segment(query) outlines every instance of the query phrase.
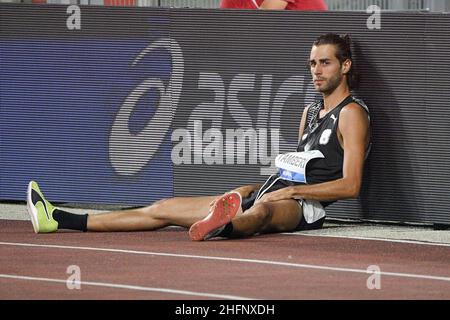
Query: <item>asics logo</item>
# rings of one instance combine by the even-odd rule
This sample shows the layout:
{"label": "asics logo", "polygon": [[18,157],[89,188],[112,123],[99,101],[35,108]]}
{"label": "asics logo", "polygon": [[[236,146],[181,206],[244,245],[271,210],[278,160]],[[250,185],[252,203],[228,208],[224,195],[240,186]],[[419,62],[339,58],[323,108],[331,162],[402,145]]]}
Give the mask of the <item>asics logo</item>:
{"label": "asics logo", "polygon": [[34,190],[32,190],[32,200],[34,205],[35,205],[39,202],[41,202],[43,204],[46,215],[48,220],[50,221],[50,216],[44,199]]}
{"label": "asics logo", "polygon": [[[285,148],[290,144],[280,133],[283,109],[292,94],[305,94],[304,101],[314,100],[316,93],[311,83],[304,92],[305,77],[301,75],[294,75],[283,81],[276,91],[274,83],[274,76],[270,74],[262,74],[258,80],[256,73],[238,73],[229,80],[219,73],[204,71],[198,73],[198,82],[192,86],[196,89],[211,92],[200,96],[208,100],[196,105],[189,115],[179,115],[187,118],[186,128],[177,128],[172,131],[172,122],[177,111],[183,88],[185,63],[182,48],[174,38],[164,37],[153,42],[139,52],[131,64],[131,68],[137,68],[151,58],[154,52],[165,50],[171,55],[171,71],[169,81],[153,76],[144,79],[127,95],[114,119],[109,136],[109,160],[116,174],[123,176],[132,176],[140,173],[158,151],[169,132],[172,145],[171,159],[173,165],[198,165],[203,164],[212,165],[237,164],[255,164],[259,163],[267,167],[260,168],[260,175],[272,174],[275,170],[273,160],[279,152],[280,145]],[[159,92],[159,99],[152,117],[138,134],[130,131],[130,119],[138,105],[146,103],[147,96],[154,91]],[[260,101],[257,110],[250,112],[241,102],[239,97],[241,92],[253,92],[254,98]],[[223,135],[223,116],[227,110],[238,129],[226,129]],[[207,121],[209,129],[203,130],[203,120]],[[268,133],[266,128],[270,128],[270,149]]]}
{"label": "asics logo", "polygon": [[[181,48],[174,39],[167,38],[163,38],[152,43],[140,52],[132,63],[133,68],[135,66],[151,53],[159,49],[165,49],[171,53],[172,72],[167,86],[163,83],[162,79],[156,78],[148,78],[144,80],[127,96],[114,120],[109,139],[109,153],[111,164],[115,170],[120,175],[129,176],[139,173],[142,169],[152,158],[159,148],[172,123],[173,115],[176,111],[182,88],[184,68],[184,62]],[[142,131],[137,134],[130,132],[129,127],[129,120],[132,113],[140,100],[152,89],[158,90],[160,97],[159,104],[156,109],[154,115]],[[124,148],[120,146],[128,145]]]}

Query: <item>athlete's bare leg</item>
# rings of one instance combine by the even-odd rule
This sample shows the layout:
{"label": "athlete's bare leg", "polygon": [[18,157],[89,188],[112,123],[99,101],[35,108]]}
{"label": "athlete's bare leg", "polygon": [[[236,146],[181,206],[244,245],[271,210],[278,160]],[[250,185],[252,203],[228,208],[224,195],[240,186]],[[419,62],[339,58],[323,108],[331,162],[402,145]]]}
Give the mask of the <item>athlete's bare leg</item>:
{"label": "athlete's bare leg", "polygon": [[88,231],[106,231],[110,232],[117,231],[142,231],[153,230],[173,225],[180,226],[188,228],[194,223],[206,217],[209,212],[211,202],[222,195],[216,196],[192,197],[178,197],[160,200],[149,206],[141,208],[128,210],[118,211],[101,214],[89,215],[87,223],[87,227]]}
{"label": "athlete's bare leg", "polygon": [[243,213],[236,217],[232,220],[233,230],[231,237],[236,238],[250,236],[259,233],[263,233],[286,232],[294,230],[302,218],[302,209],[296,200],[282,200],[274,202],[257,203]]}

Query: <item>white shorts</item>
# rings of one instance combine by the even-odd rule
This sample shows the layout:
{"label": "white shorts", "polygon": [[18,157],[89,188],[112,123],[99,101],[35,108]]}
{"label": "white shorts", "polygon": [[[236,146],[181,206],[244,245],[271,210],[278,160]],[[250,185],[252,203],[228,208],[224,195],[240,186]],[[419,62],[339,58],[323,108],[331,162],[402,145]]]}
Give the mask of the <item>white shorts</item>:
{"label": "white shorts", "polygon": [[313,223],[326,216],[326,212],[325,210],[319,201],[313,200],[298,200],[299,205],[302,207],[303,215],[305,221],[309,224]]}

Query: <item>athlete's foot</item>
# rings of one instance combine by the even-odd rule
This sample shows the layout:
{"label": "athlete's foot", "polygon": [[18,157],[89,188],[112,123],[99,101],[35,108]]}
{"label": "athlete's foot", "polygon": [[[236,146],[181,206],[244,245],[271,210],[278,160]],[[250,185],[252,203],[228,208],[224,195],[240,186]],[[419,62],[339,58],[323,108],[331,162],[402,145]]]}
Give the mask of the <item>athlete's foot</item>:
{"label": "athlete's foot", "polygon": [[202,241],[217,236],[224,228],[235,216],[241,206],[242,197],[238,192],[232,192],[224,195],[216,201],[215,205],[212,208],[208,216],[192,225],[189,231],[190,238],[195,241]]}
{"label": "athlete's foot", "polygon": [[27,208],[30,215],[33,226],[35,233],[45,233],[54,232],[58,230],[58,222],[53,219],[53,213],[56,208],[48,201],[44,197],[37,183],[33,181],[31,181],[28,186],[27,197]]}

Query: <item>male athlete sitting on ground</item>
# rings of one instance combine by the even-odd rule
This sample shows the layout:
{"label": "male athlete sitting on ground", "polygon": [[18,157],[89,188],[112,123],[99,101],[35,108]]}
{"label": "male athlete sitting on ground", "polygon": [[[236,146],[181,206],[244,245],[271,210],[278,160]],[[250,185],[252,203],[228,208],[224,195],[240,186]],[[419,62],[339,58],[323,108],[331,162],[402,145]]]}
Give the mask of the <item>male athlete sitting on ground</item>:
{"label": "male athlete sitting on ground", "polygon": [[192,240],[204,240],[217,236],[231,238],[250,236],[259,233],[286,232],[321,228],[325,218],[325,207],[336,200],[358,197],[362,180],[364,161],[370,145],[370,122],[369,111],[363,102],[353,97],[350,93],[353,72],[352,65],[352,58],[349,39],[335,34],[328,34],[318,37],[311,49],[309,63],[315,89],[322,93],[323,99],[312,104],[305,108],[300,125],[297,152],[280,155],[276,158],[276,165],[279,169],[278,173],[269,177],[263,185],[243,186],[221,196],[181,197],[160,200],[149,206],[141,208],[93,215],[78,215],[63,211],[55,207],[45,199],[36,182],[29,182],[27,203],[35,233],[55,232],[60,229],[69,229],[87,231],[134,231],[153,230],[174,225],[190,228],[189,233]]}

